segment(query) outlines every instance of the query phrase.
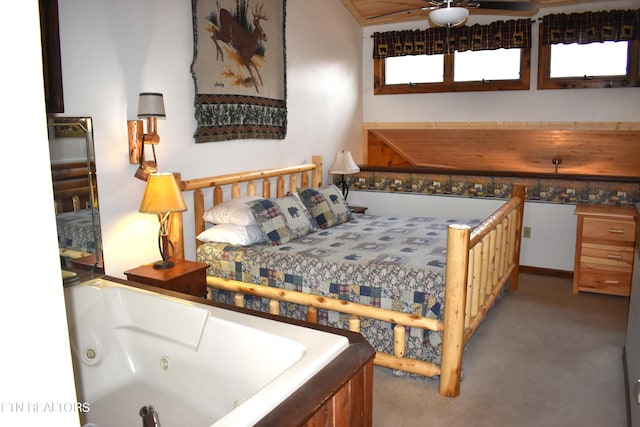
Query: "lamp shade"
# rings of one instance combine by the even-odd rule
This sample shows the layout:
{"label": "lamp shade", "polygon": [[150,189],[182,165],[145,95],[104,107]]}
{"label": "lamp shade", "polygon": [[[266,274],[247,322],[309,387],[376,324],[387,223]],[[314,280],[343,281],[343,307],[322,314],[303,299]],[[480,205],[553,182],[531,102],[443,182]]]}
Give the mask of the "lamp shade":
{"label": "lamp shade", "polygon": [[434,10],[429,13],[429,18],[433,24],[443,27],[453,27],[461,24],[469,17],[469,10],[463,7],[450,7],[450,3],[447,1],[447,7],[439,8]]}
{"label": "lamp shade", "polygon": [[354,161],[350,152],[348,151],[340,151],[342,152],[337,152],[336,157],[334,162],[329,169],[329,173],[333,175],[345,175],[357,173],[361,170]]}
{"label": "lamp shade", "polygon": [[149,175],[146,187],[139,210],[140,213],[163,214],[171,212],[177,212],[186,211],[187,208],[173,173],[155,173]]}
{"label": "lamp shade", "polygon": [[163,97],[161,93],[145,92],[139,94],[138,113],[138,118],[144,118],[149,117],[166,118]]}

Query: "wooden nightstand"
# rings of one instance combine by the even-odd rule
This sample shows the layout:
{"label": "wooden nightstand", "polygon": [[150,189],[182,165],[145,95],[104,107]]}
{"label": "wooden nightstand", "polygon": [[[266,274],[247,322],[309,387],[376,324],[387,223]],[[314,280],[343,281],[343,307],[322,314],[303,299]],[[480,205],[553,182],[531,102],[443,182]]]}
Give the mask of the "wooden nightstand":
{"label": "wooden nightstand", "polygon": [[124,272],[128,280],[150,285],[169,290],[206,298],[207,294],[206,277],[206,271],[209,265],[205,263],[194,262],[185,260],[177,260],[173,268],[163,269],[155,269],[151,264],[138,267]]}
{"label": "wooden nightstand", "polygon": [[634,207],[623,207],[600,205],[577,205],[575,212],[578,218],[574,272],[573,292],[583,291],[624,296],[630,295],[638,219],[638,210]]}
{"label": "wooden nightstand", "polygon": [[359,206],[353,206],[349,205],[349,208],[351,213],[360,214],[364,214],[368,208],[367,207]]}

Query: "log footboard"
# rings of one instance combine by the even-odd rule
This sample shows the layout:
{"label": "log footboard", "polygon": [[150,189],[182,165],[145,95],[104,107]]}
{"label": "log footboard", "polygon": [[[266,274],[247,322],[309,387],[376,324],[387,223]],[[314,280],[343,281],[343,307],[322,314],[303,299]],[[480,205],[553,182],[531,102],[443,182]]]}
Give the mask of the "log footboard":
{"label": "log footboard", "polygon": [[[350,315],[349,330],[360,333],[360,318],[374,319],[395,324],[394,331],[394,355],[377,352],[373,363],[378,365],[429,377],[440,375],[440,369],[433,363],[403,357],[405,344],[405,327],[415,327],[425,330],[439,331],[443,330],[443,324],[436,319],[376,307],[299,292],[250,284],[238,281],[207,276],[207,285],[214,288],[235,293],[235,306],[244,307],[244,295],[250,295],[268,299],[272,301],[285,302],[301,305],[308,307],[307,320],[313,323],[317,323],[317,309],[324,309]],[[279,315],[279,304],[270,304],[270,313]]]}
{"label": "log footboard", "polygon": [[[464,225],[451,225],[448,230],[445,282],[444,321],[336,299],[209,276],[206,283],[209,287],[235,293],[235,305],[244,306],[244,295],[250,295],[270,299],[269,309],[272,314],[279,314],[279,301],[307,306],[307,320],[317,323],[319,309],[350,315],[349,330],[359,333],[361,319],[373,319],[394,324],[392,355],[378,351],[373,362],[377,365],[429,377],[440,376],[440,395],[452,397],[459,396],[463,349],[508,281],[511,289],[517,288],[522,225],[526,187],[514,183],[511,198],[473,230]],[[269,177],[277,177],[277,193],[279,197],[284,193],[284,176],[289,176],[289,188],[307,187],[310,180],[313,187],[321,187],[322,159],[314,155],[313,163],[296,167],[250,172],[180,182],[183,191],[193,190],[196,235],[204,230],[204,201],[202,188],[213,188],[214,205],[222,201],[221,185],[231,185],[233,198],[240,196],[239,183],[247,183],[246,194],[256,194],[255,180],[263,180],[262,196],[270,197]],[[406,327],[434,331],[442,331],[441,365],[405,357]],[[179,221],[177,234],[181,237],[183,233]]]}

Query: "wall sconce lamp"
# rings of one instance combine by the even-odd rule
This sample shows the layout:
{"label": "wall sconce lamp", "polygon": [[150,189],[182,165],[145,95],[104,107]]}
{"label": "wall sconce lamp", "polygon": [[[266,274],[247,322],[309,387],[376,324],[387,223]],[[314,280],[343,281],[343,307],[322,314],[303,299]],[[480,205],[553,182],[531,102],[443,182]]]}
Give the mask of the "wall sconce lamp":
{"label": "wall sconce lamp", "polygon": [[144,213],[157,214],[160,224],[158,238],[158,246],[162,259],[153,264],[153,268],[160,269],[172,268],[175,264],[169,260],[173,254],[173,245],[169,238],[169,221],[171,213],[186,211],[187,208],[175,177],[173,173],[155,173],[149,175],[146,187],[139,210],[139,212]]}
{"label": "wall sconce lamp", "polygon": [[147,126],[147,131],[144,133],[143,120],[127,120],[128,130],[130,161],[131,164],[137,164],[143,161],[144,151],[143,144],[157,144],[161,141],[157,131],[157,118],[166,119],[163,97],[162,93],[148,92],[139,93],[138,112],[137,116],[140,119],[146,118]]}
{"label": "wall sconce lamp", "polygon": [[350,152],[348,151],[340,151],[342,152],[337,152],[336,157],[328,172],[332,175],[341,175],[341,182],[339,183],[344,197],[346,201],[349,190],[349,187],[345,180],[345,175],[348,175],[357,173],[361,170],[354,161]]}

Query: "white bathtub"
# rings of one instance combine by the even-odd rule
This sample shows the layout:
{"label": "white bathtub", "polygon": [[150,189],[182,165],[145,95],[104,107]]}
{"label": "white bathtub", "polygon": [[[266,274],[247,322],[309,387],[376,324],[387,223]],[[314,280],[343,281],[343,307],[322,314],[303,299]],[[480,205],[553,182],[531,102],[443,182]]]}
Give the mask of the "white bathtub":
{"label": "white bathtub", "polygon": [[250,426],[260,419],[350,345],[345,337],[162,295],[102,279],[66,288],[65,293],[79,402],[89,402],[90,410],[80,414],[82,425],[102,427],[143,425],[139,412],[141,406],[152,405],[159,415],[162,427]]}

